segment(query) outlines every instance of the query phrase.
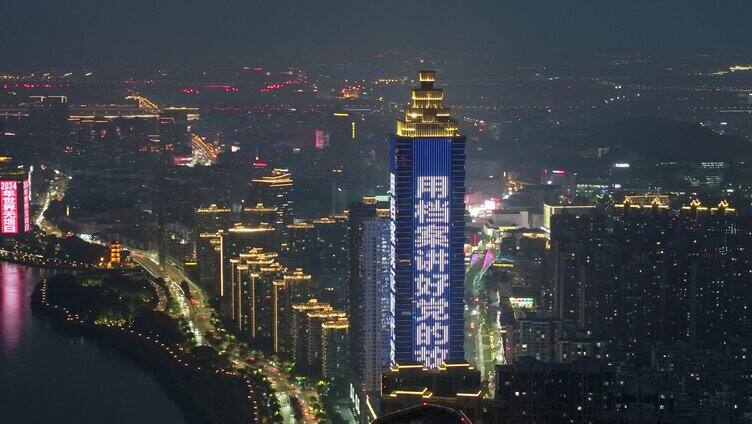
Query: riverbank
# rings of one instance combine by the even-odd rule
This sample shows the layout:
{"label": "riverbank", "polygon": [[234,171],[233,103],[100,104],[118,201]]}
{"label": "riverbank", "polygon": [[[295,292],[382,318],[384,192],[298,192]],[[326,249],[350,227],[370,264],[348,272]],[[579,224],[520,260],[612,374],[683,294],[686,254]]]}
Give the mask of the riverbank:
{"label": "riverbank", "polygon": [[38,231],[34,231],[24,236],[17,238],[9,238],[0,240],[0,261],[10,262],[40,268],[71,270],[88,270],[97,268],[103,257],[109,257],[109,252],[105,246],[91,244],[74,236],[59,237]]}
{"label": "riverbank", "polygon": [[[99,269],[97,267],[89,265],[77,265],[57,263],[52,263],[43,258],[36,259],[32,258],[24,258],[11,255],[4,255],[0,251],[0,261],[37,268],[46,269],[52,269],[66,271],[85,271]],[[29,257],[33,255],[25,255]]]}
{"label": "riverbank", "polygon": [[228,370],[216,365],[202,352],[202,356],[195,353],[202,348],[189,349],[181,346],[164,343],[153,334],[147,334],[121,322],[102,320],[91,321],[70,310],[58,305],[56,300],[48,298],[47,279],[38,284],[32,295],[32,309],[34,314],[49,320],[61,331],[67,334],[86,337],[129,358],[140,368],[152,375],[181,409],[186,422],[190,424],[240,423],[259,422],[252,386],[249,379],[232,370]]}

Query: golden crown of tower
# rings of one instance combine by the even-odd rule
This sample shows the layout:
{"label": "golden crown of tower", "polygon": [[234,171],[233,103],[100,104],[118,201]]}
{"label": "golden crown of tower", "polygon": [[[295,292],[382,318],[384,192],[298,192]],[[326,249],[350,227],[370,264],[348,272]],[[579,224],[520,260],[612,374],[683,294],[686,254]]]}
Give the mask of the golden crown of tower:
{"label": "golden crown of tower", "polygon": [[436,71],[419,71],[419,78],[420,86],[413,89],[410,103],[404,108],[404,117],[397,122],[397,135],[401,137],[459,137],[457,122],[451,117],[450,108],[443,104],[443,98],[444,94],[442,89],[434,88]]}

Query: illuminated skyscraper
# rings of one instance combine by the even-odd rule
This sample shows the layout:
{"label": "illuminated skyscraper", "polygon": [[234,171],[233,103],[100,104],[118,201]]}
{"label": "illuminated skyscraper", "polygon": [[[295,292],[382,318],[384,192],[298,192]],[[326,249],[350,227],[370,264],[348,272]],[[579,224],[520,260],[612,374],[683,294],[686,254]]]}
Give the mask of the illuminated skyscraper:
{"label": "illuminated skyscraper", "polygon": [[196,245],[196,255],[199,271],[199,280],[205,290],[212,295],[223,295],[223,277],[221,267],[223,260],[223,255],[221,243],[221,232],[230,227],[231,217],[231,209],[213,204],[208,206],[196,208],[194,222]]}
{"label": "illuminated skyscraper", "polygon": [[391,280],[395,294],[394,328],[395,346],[395,359],[397,363],[419,362],[432,370],[447,361],[464,361],[463,341],[464,277],[463,251],[464,237],[465,138],[459,135],[456,121],[451,117],[449,108],[443,105],[443,90],[434,87],[435,71],[421,71],[419,75],[420,85],[412,90],[411,103],[405,107],[404,117],[397,122],[397,134],[392,138],[390,187],[391,199],[391,216],[390,231],[394,249]]}
{"label": "illuminated skyscraper", "polygon": [[[288,298],[292,298],[289,291],[281,296],[280,290],[286,290],[284,282],[289,278],[285,268],[278,261],[278,253],[257,247],[252,247],[228,260],[229,268],[226,272],[226,288],[223,302],[230,306],[231,314],[224,314],[234,320],[236,330],[255,340],[256,345],[264,349],[278,348],[279,324],[279,311],[287,308]],[[291,293],[300,298],[305,297],[296,293]],[[301,270],[300,277],[305,280]]]}
{"label": "illuminated skyscraper", "polygon": [[291,192],[293,185],[293,181],[291,173],[285,169],[273,169],[272,174],[252,179],[251,182],[253,204],[262,203],[267,207],[276,208],[276,216],[272,225],[284,234],[286,225],[292,223],[292,211],[293,203],[291,197]]}
{"label": "illuminated skyscraper", "polygon": [[22,165],[17,167],[9,166],[0,169],[0,236],[5,237],[13,237],[26,234],[31,231],[31,191],[29,174]]}
{"label": "illuminated skyscraper", "polygon": [[343,309],[346,302],[346,289],[348,282],[348,246],[347,242],[348,230],[348,219],[346,215],[334,215],[313,220],[315,239],[312,259],[315,265],[311,268],[311,273],[317,282],[317,295],[319,299],[332,303],[334,307]]}
{"label": "illuminated skyscraper", "polygon": [[286,226],[287,234],[287,246],[283,247],[281,254],[281,262],[290,267],[299,267],[310,271],[315,282],[315,295],[319,300],[331,303],[338,308],[343,308],[347,301],[346,292],[348,280],[348,246],[346,242],[348,233],[348,218],[345,214],[315,219],[311,221],[299,221]]}
{"label": "illuminated skyscraper", "polygon": [[[321,375],[323,368],[327,368],[328,377],[332,377],[331,373],[338,371],[338,377],[342,376],[344,370],[347,366],[347,360],[345,356],[349,343],[347,336],[349,326],[346,313],[332,308],[329,304],[320,302],[315,299],[311,299],[306,302],[292,305],[292,315],[291,347],[292,359],[301,371],[309,375]],[[334,360],[341,363],[337,366],[333,365]],[[322,364],[322,359],[326,359],[327,364]],[[325,358],[323,350],[328,350]]]}
{"label": "illuminated skyscraper", "polygon": [[359,337],[363,340],[359,360],[363,363],[356,366],[362,369],[361,380],[363,389],[366,393],[379,394],[381,387],[381,372],[394,362],[393,353],[394,346],[392,329],[394,320],[391,314],[393,297],[389,283],[390,269],[389,222],[386,218],[376,217],[362,222],[362,237],[360,255],[362,274],[361,278],[362,317]]}
{"label": "illuminated skyscraper", "polygon": [[275,280],[273,284],[273,326],[272,330],[273,346],[273,350],[275,354],[291,354],[291,336],[290,336],[292,316],[292,305],[312,298],[313,289],[311,279],[311,275],[304,273],[302,269],[298,268],[293,271],[289,271],[285,273],[282,279]]}

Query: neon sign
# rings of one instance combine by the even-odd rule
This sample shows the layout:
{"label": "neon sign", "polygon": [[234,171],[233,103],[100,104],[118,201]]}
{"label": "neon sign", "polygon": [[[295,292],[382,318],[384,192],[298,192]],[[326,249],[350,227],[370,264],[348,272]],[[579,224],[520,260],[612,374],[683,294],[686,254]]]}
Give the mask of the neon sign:
{"label": "neon sign", "polygon": [[0,200],[1,220],[0,224],[2,230],[2,234],[14,234],[18,233],[18,221],[17,198],[17,181],[0,181]]}
{"label": "neon sign", "polygon": [[29,232],[31,228],[30,209],[31,198],[30,193],[30,183],[28,179],[23,181],[23,196],[24,218],[24,231]]}

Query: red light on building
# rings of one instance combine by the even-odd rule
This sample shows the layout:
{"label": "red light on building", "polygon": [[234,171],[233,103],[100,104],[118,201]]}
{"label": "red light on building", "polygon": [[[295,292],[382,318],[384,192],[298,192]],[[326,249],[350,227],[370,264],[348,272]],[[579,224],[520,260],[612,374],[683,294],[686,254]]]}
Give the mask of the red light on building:
{"label": "red light on building", "polygon": [[275,83],[271,83],[267,84],[259,90],[262,93],[267,93],[281,89],[286,86],[295,85],[301,82],[297,80],[288,80],[283,82]]}
{"label": "red light on building", "polygon": [[231,84],[221,83],[208,83],[201,86],[205,89],[217,90],[222,91],[228,93],[235,93],[240,91],[239,88]]}
{"label": "red light on building", "polygon": [[566,171],[562,169],[555,169],[557,170],[552,170],[552,172],[553,174],[562,175],[566,173]]}
{"label": "red light on building", "polygon": [[31,195],[30,182],[27,173],[21,168],[14,168],[6,170],[0,170],[0,235],[15,235],[28,233],[31,229]]}
{"label": "red light on building", "polygon": [[24,232],[28,232],[31,231],[30,202],[31,204],[30,185],[30,181],[27,179],[23,181],[23,192],[24,228]]}
{"label": "red light on building", "polygon": [[0,233],[5,234],[18,234],[18,211],[17,186],[18,186],[17,181],[0,181],[0,209],[2,212],[2,220],[0,229]]}

